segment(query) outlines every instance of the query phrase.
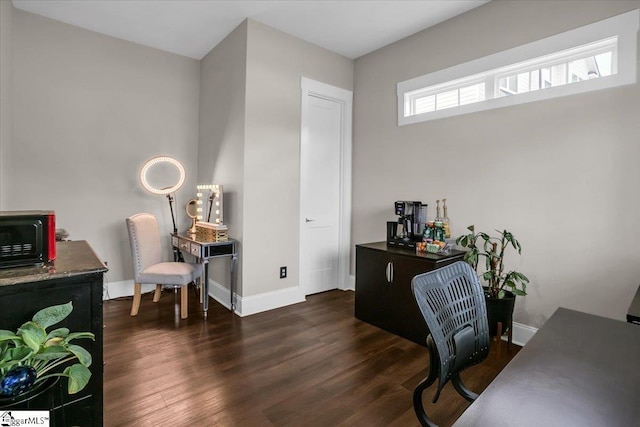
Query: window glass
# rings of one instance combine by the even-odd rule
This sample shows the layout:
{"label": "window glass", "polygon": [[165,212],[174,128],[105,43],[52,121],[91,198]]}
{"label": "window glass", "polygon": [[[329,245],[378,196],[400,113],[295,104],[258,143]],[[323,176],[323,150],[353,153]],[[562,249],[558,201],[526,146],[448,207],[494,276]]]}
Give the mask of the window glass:
{"label": "window glass", "polygon": [[[398,123],[401,125],[475,111],[483,110],[623,85],[636,83],[637,73],[637,34],[640,18],[640,10],[630,12],[535,42],[399,83],[398,88]],[[523,62],[529,52],[539,52]],[[509,63],[509,57],[521,59]],[[490,102],[499,98],[501,102]],[[566,47],[558,51],[558,46]],[[490,64],[500,65],[491,68]]]}

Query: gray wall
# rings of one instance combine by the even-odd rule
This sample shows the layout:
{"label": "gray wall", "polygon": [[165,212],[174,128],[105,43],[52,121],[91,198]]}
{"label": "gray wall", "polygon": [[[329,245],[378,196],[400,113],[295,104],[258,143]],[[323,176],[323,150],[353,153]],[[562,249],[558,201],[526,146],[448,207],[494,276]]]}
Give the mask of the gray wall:
{"label": "gray wall", "polygon": [[[246,97],[246,122],[244,156],[244,183],[243,296],[248,296],[298,286],[299,206],[300,178],[301,76],[349,90],[353,89],[353,61],[349,59],[276,30],[255,21],[248,20],[248,31]],[[279,266],[288,266],[288,277],[284,280],[279,278]]]}
{"label": "gray wall", "polygon": [[[231,237],[241,242],[243,238],[244,144],[245,132],[245,99],[247,36],[247,22],[245,21],[232,32],[201,60],[199,141],[198,146],[198,184],[223,184],[224,223],[229,227],[229,233]],[[224,258],[211,260],[210,277],[218,283],[226,286],[229,280],[228,260]],[[241,294],[242,286],[242,274],[238,274],[236,292]],[[241,271],[243,263],[242,249],[239,243],[239,270]]]}
{"label": "gray wall", "polygon": [[13,7],[11,2],[4,1],[0,1],[0,210],[6,210],[9,190],[11,186],[11,152],[13,137],[12,101],[13,97],[13,86],[12,82],[13,66],[13,45],[12,41],[13,35]]}
{"label": "gray wall", "polygon": [[[180,218],[184,221],[184,203],[195,195],[199,94],[199,61],[113,38],[14,9],[13,14],[14,54],[14,151],[10,161],[15,166],[9,178],[13,182],[6,196],[6,209],[51,209],[56,211],[58,228],[66,228],[73,240],[88,240],[101,259],[109,262],[108,281],[131,280],[133,274],[124,218],[137,212],[150,212],[157,215],[162,231],[171,232],[171,220],[166,197],[148,194],[138,183],[138,171],[146,159],[159,154],[171,155],[182,161],[187,169],[187,183],[177,195],[177,208]],[[164,241],[169,257],[168,236]]]}
{"label": "gray wall", "polygon": [[[405,126],[397,127],[396,84],[401,81],[530,42],[640,7],[639,1],[542,2],[528,1],[509,2],[495,1],[355,60],[354,139],[353,244],[385,239],[385,221],[394,219],[392,207],[394,199],[421,200],[429,203],[429,217],[434,215],[435,200],[447,197],[453,235],[461,235],[470,223],[482,230],[507,229],[513,232],[523,245],[522,257],[511,256],[509,266],[525,273],[531,280],[528,297],[518,299],[514,321],[537,327],[560,305],[622,320],[640,279],[640,233],[635,216],[640,207],[637,185],[640,180],[638,136],[640,132],[640,90],[638,85],[623,87]],[[379,173],[383,164],[388,173]]]}

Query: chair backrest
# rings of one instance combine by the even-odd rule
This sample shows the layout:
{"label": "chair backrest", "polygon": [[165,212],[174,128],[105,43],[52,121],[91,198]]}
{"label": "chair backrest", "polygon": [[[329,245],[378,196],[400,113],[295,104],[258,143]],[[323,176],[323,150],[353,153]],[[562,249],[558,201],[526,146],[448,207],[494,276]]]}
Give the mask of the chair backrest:
{"label": "chair backrest", "polygon": [[412,288],[414,296],[426,322],[431,337],[437,349],[439,376],[439,382],[434,401],[436,401],[442,388],[453,374],[484,360],[488,354],[490,341],[485,300],[483,289],[473,268],[465,262],[459,261],[430,272],[415,276],[412,281]]}
{"label": "chair backrest", "polygon": [[148,267],[163,261],[159,229],[155,215],[147,213],[139,213],[125,219],[128,231],[133,261],[134,275],[135,282],[139,282],[141,273]]}

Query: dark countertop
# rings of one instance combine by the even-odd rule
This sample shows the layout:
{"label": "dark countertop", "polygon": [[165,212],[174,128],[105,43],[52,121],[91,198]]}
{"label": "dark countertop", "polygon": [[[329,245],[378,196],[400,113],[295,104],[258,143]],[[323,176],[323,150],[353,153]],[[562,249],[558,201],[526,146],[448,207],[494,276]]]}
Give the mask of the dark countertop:
{"label": "dark countertop", "polygon": [[640,417],[640,358],[640,328],[636,325],[563,308],[559,308],[470,406],[453,426],[504,426],[535,427],[539,426],[626,427],[638,424]]}
{"label": "dark countertop", "polygon": [[50,263],[46,263],[42,266],[6,268],[8,269],[0,269],[0,286],[4,286],[49,280],[90,273],[102,273],[109,270],[105,265],[97,256],[89,244],[85,241],[61,241],[56,243],[56,260]]}
{"label": "dark countertop", "polygon": [[627,315],[627,321],[631,323],[640,324],[640,285],[629,307]]}
{"label": "dark countertop", "polygon": [[418,252],[413,249],[408,249],[392,246],[383,241],[384,242],[378,242],[355,245],[357,246],[383,251],[394,254],[403,255],[408,255],[416,257],[429,259],[437,262],[443,260],[458,256],[463,256],[465,252],[463,251],[452,249],[445,253],[440,253]]}

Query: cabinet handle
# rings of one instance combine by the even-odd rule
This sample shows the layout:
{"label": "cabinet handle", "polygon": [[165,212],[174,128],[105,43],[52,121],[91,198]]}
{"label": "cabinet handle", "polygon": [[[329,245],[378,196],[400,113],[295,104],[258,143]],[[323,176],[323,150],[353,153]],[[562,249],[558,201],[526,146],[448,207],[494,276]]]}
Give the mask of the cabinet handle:
{"label": "cabinet handle", "polygon": [[392,262],[388,262],[385,270],[386,278],[388,283],[392,283],[393,279],[393,266]]}

